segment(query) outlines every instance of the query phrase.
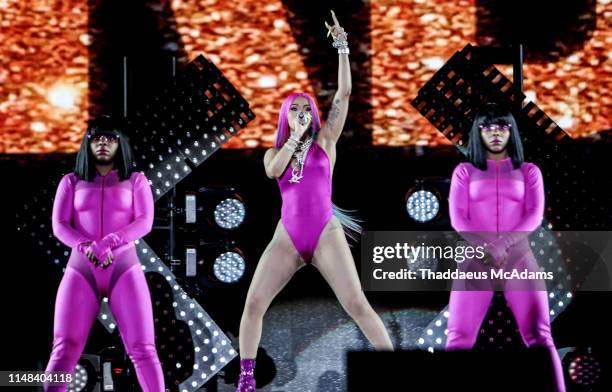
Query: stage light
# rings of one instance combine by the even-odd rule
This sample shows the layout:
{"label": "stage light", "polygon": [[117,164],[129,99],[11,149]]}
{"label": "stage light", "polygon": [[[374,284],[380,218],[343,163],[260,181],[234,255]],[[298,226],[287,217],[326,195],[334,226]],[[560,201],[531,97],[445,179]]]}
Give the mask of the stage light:
{"label": "stage light", "polygon": [[277,86],[277,78],[273,75],[265,75],[260,77],[257,81],[257,85],[262,88],[272,88]]}
{"label": "stage light", "polygon": [[38,121],[36,122],[32,122],[30,127],[32,131],[42,133],[42,132],[46,132],[48,129],[45,123],[43,122]]}
{"label": "stage light", "polygon": [[591,386],[597,383],[600,377],[601,369],[599,362],[591,356],[587,355],[583,355],[575,358],[570,364],[568,372],[569,372],[571,381],[579,385],[586,386]]}
{"label": "stage light", "polygon": [[70,110],[75,108],[76,101],[78,94],[78,92],[75,87],[62,83],[58,83],[50,89],[47,95],[47,98],[50,103],[62,109]]}
{"label": "stage light", "polygon": [[185,223],[195,223],[197,219],[197,214],[196,195],[187,193],[185,196]]}
{"label": "stage light", "polygon": [[185,265],[186,269],[185,274],[186,277],[195,277],[197,274],[197,249],[189,247],[190,248],[186,248],[185,255],[186,260]]}
{"label": "stage light", "polygon": [[563,365],[565,369],[566,379],[573,384],[571,390],[582,391],[588,391],[599,390],[602,376],[602,365],[592,347],[567,347],[559,350]]}
{"label": "stage light", "polygon": [[406,208],[410,217],[416,221],[421,223],[430,221],[436,217],[440,209],[439,201],[436,195],[430,191],[421,189],[422,190],[415,191],[410,194],[406,202]]}
{"label": "stage light", "polygon": [[567,114],[558,121],[558,125],[563,128],[572,128],[574,125],[574,121],[572,116],[570,112],[569,114]]}
{"label": "stage light", "polygon": [[83,355],[77,364],[73,373],[73,378],[68,387],[68,392],[88,392],[94,389],[94,386],[99,387],[99,385],[95,385],[97,382],[97,373],[99,366],[99,356]]}
{"label": "stage light", "polygon": [[215,222],[221,227],[225,229],[234,229],[238,227],[243,223],[245,215],[245,206],[241,201],[235,198],[227,198],[219,203],[216,207],[214,213]]}
{"label": "stage light", "polygon": [[186,230],[190,231],[194,229],[193,224],[197,224],[199,232],[211,242],[213,237],[222,238],[226,238],[230,231],[236,230],[242,227],[246,219],[246,204],[235,188],[230,186],[224,186],[222,187],[201,187],[197,190],[187,190],[182,198],[184,201],[184,208],[182,208]]}
{"label": "stage light", "polygon": [[441,68],[444,64],[444,60],[440,57],[434,56],[435,57],[426,58],[422,60],[423,65],[429,70],[436,71]]}
{"label": "stage light", "polygon": [[213,269],[215,277],[219,280],[226,283],[233,283],[238,281],[243,276],[245,269],[245,263],[243,257],[239,254],[235,252],[224,252],[215,259]]}

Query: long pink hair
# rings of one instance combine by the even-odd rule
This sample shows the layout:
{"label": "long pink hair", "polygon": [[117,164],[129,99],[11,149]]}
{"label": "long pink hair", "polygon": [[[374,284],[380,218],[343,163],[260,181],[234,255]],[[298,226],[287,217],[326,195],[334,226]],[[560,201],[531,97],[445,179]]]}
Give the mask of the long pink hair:
{"label": "long pink hair", "polygon": [[[320,129],[321,125],[318,108],[314,100],[309,94],[299,92],[291,94],[285,98],[281,107],[278,123],[275,144],[276,148],[281,148],[289,137],[290,130],[289,129],[287,114],[293,101],[298,97],[304,97],[308,102],[312,111],[312,121],[310,129],[311,137],[315,140]],[[341,209],[332,203],[333,214],[338,218],[343,227],[345,233],[355,244],[359,239],[362,232],[362,228],[360,224],[361,220],[354,216],[354,211]]]}
{"label": "long pink hair", "polygon": [[311,108],[312,117],[311,130],[311,136],[314,140],[321,127],[321,125],[318,108],[313,98],[309,94],[301,92],[293,93],[286,97],[282,105],[280,110],[276,136],[275,148],[281,148],[289,137],[290,136],[290,132],[287,115],[291,105],[297,97],[302,97],[307,100]]}

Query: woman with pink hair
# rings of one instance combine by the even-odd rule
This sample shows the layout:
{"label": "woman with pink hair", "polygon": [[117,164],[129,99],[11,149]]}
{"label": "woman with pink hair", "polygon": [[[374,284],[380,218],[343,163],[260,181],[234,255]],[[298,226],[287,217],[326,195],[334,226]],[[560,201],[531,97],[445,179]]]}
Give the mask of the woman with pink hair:
{"label": "woman with pink hair", "polygon": [[351,83],[347,36],[332,11],[334,26],[326,25],[334,40],[333,46],[338,49],[339,57],[338,87],[326,123],[321,125],[316,104],[310,96],[304,93],[291,94],[283,102],[279,117],[275,147],[268,150],[263,158],[267,177],[277,179],[282,197],[281,217],[271,241],[260,258],[248,292],[239,330],[240,362],[240,377],[237,392],[250,392],[255,390],[256,384],[254,376],[255,358],[262,331],[262,319],[272,300],[298,270],[309,263],[315,266],[330,285],[345,310],[352,317],[368,339],[376,349],[393,350],[392,343],[382,321],[369,304],[361,288],[359,279],[343,228],[348,229],[349,236],[360,230],[359,226],[347,215],[333,205],[331,199],[331,180],[335,159],[336,145],[347,117]]}

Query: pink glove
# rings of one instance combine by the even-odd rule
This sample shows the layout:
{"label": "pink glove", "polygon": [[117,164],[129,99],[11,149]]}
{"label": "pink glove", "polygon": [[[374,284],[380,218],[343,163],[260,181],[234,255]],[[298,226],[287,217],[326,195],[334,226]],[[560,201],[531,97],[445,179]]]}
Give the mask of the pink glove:
{"label": "pink glove", "polygon": [[91,245],[93,241],[89,239],[81,238],[78,242],[76,248],[78,252],[84,255],[86,255],[87,250],[90,245]]}
{"label": "pink glove", "polygon": [[486,244],[485,249],[486,252],[493,257],[493,261],[496,266],[503,266],[508,256],[507,250],[504,245],[504,242],[496,240],[497,241],[490,242]]}
{"label": "pink glove", "polygon": [[119,244],[120,240],[116,234],[110,233],[99,241],[94,241],[90,244],[89,248],[100,263],[104,263],[104,262],[109,255],[112,257],[111,249],[115,248]]}

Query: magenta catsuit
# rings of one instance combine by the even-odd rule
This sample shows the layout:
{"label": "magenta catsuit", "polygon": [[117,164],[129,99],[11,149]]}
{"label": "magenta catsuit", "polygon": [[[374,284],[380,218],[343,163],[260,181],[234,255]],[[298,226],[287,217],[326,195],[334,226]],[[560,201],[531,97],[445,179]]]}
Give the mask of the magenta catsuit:
{"label": "magenta catsuit", "polygon": [[[544,186],[541,172],[535,164],[523,163],[520,168],[514,169],[510,157],[499,161],[487,159],[487,170],[480,170],[469,163],[460,163],[453,172],[449,197],[449,208],[451,223],[454,229],[459,232],[469,232],[490,233],[499,240],[495,243],[507,250],[507,264],[520,263],[522,268],[537,269],[537,264],[531,252],[525,235],[515,234],[535,231],[541,223],[544,210]],[[546,290],[517,290],[505,289],[504,293],[506,300],[516,319],[522,339],[528,347],[541,346],[549,348],[552,357],[557,391],[565,391],[562,367],[552,338],[549,315],[548,296]],[[477,339],[477,335],[493,296],[493,290],[482,291],[452,291],[450,296],[448,328],[447,349],[471,349]]]}
{"label": "magenta catsuit", "polygon": [[[66,269],[57,293],[55,308],[53,348],[46,371],[73,372],[99,310],[102,298],[106,296],[127,352],[133,362],[140,385],[145,392],[164,392],[164,380],[160,362],[157,356],[150,293],[133,242],[151,231],[154,214],[152,193],[147,179],[142,172],[134,172],[128,180],[120,181],[117,170],[113,170],[104,176],[97,174],[92,182],[83,181],[73,173],[65,175],[58,186],[53,208],[52,225],[55,236],[72,250]],[[107,268],[96,266],[86,257],[87,241],[95,241],[90,248],[101,263],[111,252],[114,262]],[[67,386],[47,386],[44,391],[65,391]]]}

